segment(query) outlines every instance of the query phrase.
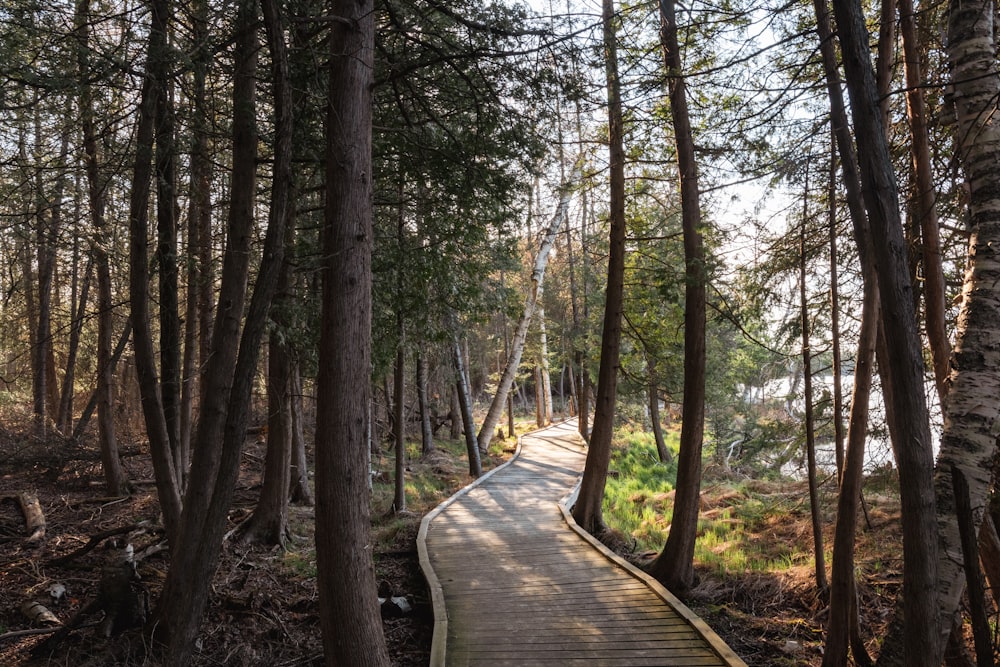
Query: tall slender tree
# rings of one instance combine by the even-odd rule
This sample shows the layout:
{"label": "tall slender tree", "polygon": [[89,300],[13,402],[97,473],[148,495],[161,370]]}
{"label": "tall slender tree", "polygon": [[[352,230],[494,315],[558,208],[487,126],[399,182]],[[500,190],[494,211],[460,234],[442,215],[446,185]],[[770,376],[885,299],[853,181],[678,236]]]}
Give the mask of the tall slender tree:
{"label": "tall slender tree", "polygon": [[833,0],[854,124],[862,190],[872,235],[873,253],[877,261],[879,290],[882,301],[881,319],[884,338],[893,340],[885,359],[891,390],[887,401],[894,451],[900,475],[904,553],[903,593],[906,603],[904,654],[907,665],[939,667],[944,644],[937,639],[940,622],[936,596],[937,564],[937,542],[934,510],[933,463],[927,407],[923,384],[923,360],[901,222],[897,188],[883,124],[863,11],[858,0]]}
{"label": "tall slender tree", "polygon": [[257,140],[255,96],[259,17],[256,0],[247,0],[239,5],[235,24],[236,76],[233,95],[235,118],[233,128],[234,167],[232,193],[219,303],[224,306],[215,320],[211,353],[206,371],[207,388],[195,438],[191,472],[177,538],[172,544],[172,561],[156,616],[167,638],[166,665],[189,664],[200,619],[207,602],[211,579],[217,565],[228,514],[235,487],[249,419],[251,393],[256,375],[260,346],[283,260],[284,226],[288,217],[291,165],[291,114],[284,36],[277,0],[263,0],[264,22],[272,64],[276,125],[270,209],[257,278],[244,315],[252,237]]}
{"label": "tall slender tree", "polygon": [[387,666],[389,662],[378,611],[370,539],[367,444],[370,394],[372,205],[372,96],[374,37],[374,9],[372,0],[329,0],[327,13],[342,20],[329,23],[330,72],[327,109],[327,186],[324,227],[323,299],[317,401],[316,455],[317,525],[336,528],[316,531],[320,616],[327,665]]}
{"label": "tall slender tree", "polygon": [[119,459],[112,402],[115,384],[112,359],[113,315],[113,300],[111,270],[108,250],[109,240],[108,227],[105,217],[106,202],[105,185],[102,179],[97,134],[95,127],[95,107],[93,91],[90,81],[90,0],[79,0],[76,7],[77,63],[80,80],[79,115],[82,134],[90,220],[93,227],[92,248],[97,277],[98,338],[97,343],[97,387],[98,435],[107,491],[115,496],[126,492],[127,480]]}
{"label": "tall slender tree", "polygon": [[173,544],[178,537],[182,504],[179,479],[172,454],[169,434],[159,391],[155,350],[150,323],[148,228],[148,218],[156,106],[159,89],[154,83],[167,77],[167,25],[171,10],[169,0],[152,0],[146,66],[139,105],[136,134],[136,150],[129,206],[130,233],[129,292],[135,365],[159,499],[168,538]]}
{"label": "tall slender tree", "polygon": [[607,89],[609,128],[609,224],[609,252],[597,393],[595,397],[595,411],[588,452],[578,498],[573,510],[573,517],[584,530],[596,534],[604,530],[602,505],[610,460],[617,388],[623,306],[626,228],[622,98],[619,78],[616,17],[613,0],[602,0],[602,14],[604,59]]}
{"label": "tall slender tree", "polygon": [[515,330],[507,359],[494,396],[477,436],[478,446],[481,452],[485,452],[488,448],[497,425],[503,413],[508,393],[512,387],[524,349],[530,324],[536,308],[550,253],[560,229],[564,225],[573,190],[571,184],[579,172],[575,169],[569,181],[560,185],[560,200],[547,228],[543,230],[535,257],[523,311]]}
{"label": "tall slender tree", "polygon": [[694,141],[688,110],[686,87],[678,39],[675,3],[671,0],[660,0],[660,38],[669,89],[671,115],[676,143],[681,196],[685,273],[684,354],[684,389],[677,483],[671,528],[663,550],[650,566],[650,573],[673,591],[683,593],[694,584],[693,560],[699,508],[702,448],[704,430],[706,354],[705,332],[706,322],[706,277],[705,255],[701,231],[700,195]]}

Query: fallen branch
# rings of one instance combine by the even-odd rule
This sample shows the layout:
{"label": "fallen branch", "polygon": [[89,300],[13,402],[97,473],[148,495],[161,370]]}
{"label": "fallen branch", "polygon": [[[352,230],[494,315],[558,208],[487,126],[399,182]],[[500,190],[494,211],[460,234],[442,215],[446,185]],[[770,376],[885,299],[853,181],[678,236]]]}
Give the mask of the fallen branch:
{"label": "fallen branch", "polygon": [[147,522],[141,522],[137,524],[131,524],[101,532],[93,535],[85,545],[63,556],[53,559],[47,563],[51,566],[58,566],[63,565],[91,551],[103,541],[108,538],[119,535],[129,533],[139,528],[144,526]]}
{"label": "fallen branch", "polygon": [[27,629],[11,631],[1,634],[0,635],[0,642],[11,639],[15,639],[20,637],[44,634],[50,634],[56,632],[59,628],[57,625],[52,627]]}

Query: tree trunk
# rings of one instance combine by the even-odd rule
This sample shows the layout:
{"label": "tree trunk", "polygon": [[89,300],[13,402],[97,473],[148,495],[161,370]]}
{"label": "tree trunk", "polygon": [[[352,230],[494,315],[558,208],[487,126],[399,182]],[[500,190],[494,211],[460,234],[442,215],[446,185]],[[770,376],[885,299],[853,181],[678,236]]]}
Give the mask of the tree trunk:
{"label": "tree trunk", "polygon": [[907,665],[940,667],[944,643],[937,634],[941,627],[937,601],[937,546],[934,508],[933,465],[927,409],[923,385],[922,347],[917,329],[912,293],[892,162],[881,118],[875,78],[871,67],[865,18],[858,0],[834,0],[833,5],[836,16],[856,137],[863,194],[868,213],[878,274],[882,327],[887,340],[893,340],[885,359],[892,389],[888,402],[892,402],[890,418],[895,425],[893,443],[900,479],[904,551],[903,594],[906,600],[905,658]]}
{"label": "tree trunk", "polygon": [[460,343],[456,335],[453,340],[453,353],[457,377],[456,386],[456,393],[464,429],[470,476],[477,478],[482,474],[480,451],[475,434],[475,426],[472,413],[472,408],[464,359]]}
{"label": "tree trunk", "polygon": [[283,34],[275,0],[264,0],[264,16],[273,71],[276,126],[271,205],[261,262],[241,333],[240,329],[248,275],[255,189],[256,143],[255,75],[257,51],[257,5],[251,1],[239,5],[235,25],[235,54],[233,166],[228,242],[222,274],[220,303],[226,306],[216,320],[211,354],[206,369],[207,388],[194,444],[191,474],[178,538],[157,616],[168,640],[165,662],[169,665],[188,665],[216,565],[236,480],[249,417],[250,398],[269,309],[283,260],[284,226],[288,216],[291,166],[291,134],[293,121]]}
{"label": "tree trunk", "polygon": [[181,356],[177,255],[177,230],[175,192],[174,116],[172,94],[172,52],[169,45],[163,54],[162,75],[153,81],[157,89],[155,113],[155,163],[157,242],[155,256],[158,269],[158,292],[160,380],[159,390],[177,482],[183,494],[187,472],[186,457],[180,446],[180,400]]}
{"label": "tree trunk", "polygon": [[609,207],[609,253],[596,407],[592,432],[579,494],[573,510],[573,518],[585,530],[595,535],[604,530],[602,504],[610,459],[616,400],[623,305],[626,224],[625,215],[623,128],[621,93],[617,57],[617,40],[613,0],[602,0],[602,13],[604,54],[607,87],[609,126]]}
{"label": "tree trunk", "polygon": [[[267,371],[267,445],[263,478],[260,496],[252,514],[240,527],[239,539],[246,543],[284,546],[288,537],[288,509],[291,482],[294,427],[292,412],[294,385],[293,370],[296,362],[292,350],[291,323],[287,315],[295,300],[291,292],[291,268],[287,258],[282,264],[278,277],[271,316],[272,324],[268,342]],[[291,227],[286,223],[286,241],[289,240]]]}
{"label": "tree trunk", "polygon": [[107,493],[114,496],[124,495],[127,490],[127,479],[119,459],[112,406],[115,380],[114,367],[112,360],[113,308],[112,283],[107,248],[108,241],[105,217],[104,185],[101,178],[97,138],[94,126],[94,105],[92,89],[89,83],[90,73],[89,17],[90,13],[90,0],[78,0],[75,24],[78,37],[77,64],[81,83],[79,109],[91,221],[94,231],[91,247],[97,274],[97,318],[98,324],[96,393],[98,417],[98,436]]}
{"label": "tree trunk", "polygon": [[[40,107],[35,107],[35,132],[36,150],[39,166],[36,171],[35,184],[36,211],[35,219],[37,281],[37,321],[35,321],[37,345],[33,370],[33,388],[34,406],[39,435],[44,436],[49,420],[55,421],[58,416],[58,397],[56,385],[52,334],[52,289],[56,267],[56,247],[61,226],[62,201],[66,176],[62,173],[58,174],[50,205],[45,195],[43,174],[41,167],[41,128]],[[65,129],[62,136],[59,157],[56,163],[60,169],[66,164],[69,142],[69,130]],[[71,113],[67,107],[67,116]]]}
{"label": "tree trunk", "polygon": [[[969,213],[970,257],[964,281],[962,305],[957,324],[956,342],[952,359],[951,387],[944,409],[944,425],[934,482],[937,493],[937,525],[939,537],[937,598],[941,618],[951,618],[958,606],[965,583],[960,553],[960,540],[954,516],[955,500],[949,472],[954,465],[965,477],[969,487],[969,498],[973,508],[985,507],[997,443],[992,425],[1000,415],[1000,377],[996,372],[1000,359],[997,351],[1000,347],[1000,265],[996,249],[1000,242],[1000,222],[995,213],[1000,203],[1000,174],[996,167],[1000,151],[1000,129],[996,121],[1000,84],[996,66],[996,8],[993,2],[978,1],[969,3],[954,2],[950,5],[948,47],[958,127],[959,154],[970,193]],[[937,639],[942,642],[946,628],[939,628]]]}
{"label": "tree trunk", "polygon": [[651,365],[649,382],[647,390],[648,402],[651,424],[658,455],[659,461],[665,464],[670,463],[673,457],[666,445],[661,421],[661,417],[659,409],[659,393],[655,375]]}
{"label": "tree trunk", "polygon": [[881,115],[882,125],[888,139],[892,121],[890,90],[892,85],[893,69],[897,61],[895,52],[897,44],[895,8],[893,0],[883,0],[879,7],[879,33],[877,45],[877,55],[875,65],[876,86],[880,100],[879,111]]}
{"label": "tree trunk", "polygon": [[[543,426],[551,423],[553,418],[552,390],[548,356],[548,346],[544,306],[539,302],[537,313],[540,337],[539,367],[541,384],[542,412]],[[542,289],[539,288],[539,301],[542,296]]]}
{"label": "tree trunk", "polygon": [[263,477],[260,496],[252,514],[240,527],[237,540],[247,543],[284,546],[288,536],[288,507],[290,492],[290,478],[292,454],[291,369],[293,362],[282,333],[272,331],[268,344],[267,373],[267,444]]}
{"label": "tree trunk", "polygon": [[[947,380],[950,373],[950,361],[951,348],[946,329],[946,299],[939,226],[935,203],[936,195],[931,164],[927,117],[924,99],[924,82],[921,69],[915,13],[912,0],[898,0],[900,32],[904,54],[903,65],[906,84],[906,106],[911,138],[910,144],[911,166],[916,191],[910,194],[914,201],[910,208],[918,219],[922,243],[923,289],[926,332],[939,399],[943,406],[948,391]],[[888,0],[884,4],[892,5]]]}
{"label": "tree trunk", "polygon": [[397,323],[398,337],[394,373],[393,396],[393,406],[394,422],[393,431],[395,450],[394,494],[391,512],[398,513],[406,511],[405,479],[406,462],[405,419],[405,355],[404,344],[405,336],[402,315],[397,312]]}
{"label": "tree trunk", "polygon": [[[857,515],[861,494],[865,449],[868,431],[868,414],[875,349],[877,339],[879,298],[870,263],[863,273],[865,279],[861,326],[855,364],[855,371],[848,429],[848,441],[844,468],[839,489],[837,516],[833,547],[830,596],[830,613],[824,650],[823,667],[837,667],[846,664],[852,624],[857,624],[855,568],[854,555]],[[852,643],[855,662],[860,665],[870,664],[870,659],[862,644]]]}
{"label": "tree trunk", "polygon": [[812,376],[812,356],[810,338],[810,318],[807,295],[807,268],[806,223],[808,219],[809,165],[807,160],[805,178],[805,191],[803,199],[803,217],[800,229],[800,252],[799,279],[801,350],[803,366],[804,388],[803,395],[805,406],[804,424],[811,520],[813,535],[816,586],[821,594],[827,592],[829,585],[826,574],[822,529],[821,510],[819,502],[816,463]]}
{"label": "tree trunk", "polygon": [[84,314],[88,305],[92,271],[92,264],[89,260],[85,266],[82,282],[78,295],[75,287],[77,283],[79,268],[79,241],[75,239],[74,244],[73,277],[74,288],[71,303],[71,322],[70,337],[60,398],[57,422],[59,431],[67,436],[71,433],[75,392],[75,377],[76,363],[84,320]]}
{"label": "tree trunk", "polygon": [[706,319],[705,256],[701,234],[700,196],[693,135],[688,113],[685,83],[677,36],[677,27],[674,0],[660,0],[660,37],[670,94],[671,112],[677,149],[681,199],[685,265],[684,366],[684,387],[681,430],[676,491],[671,528],[663,550],[650,567],[650,573],[675,593],[686,592],[694,583],[693,559],[699,511],[702,446],[703,441],[706,361],[705,334]]}
{"label": "tree trunk", "polygon": [[590,416],[590,382],[583,351],[577,351],[574,356],[574,360],[579,370],[577,378],[578,418],[579,433],[583,437],[585,441],[589,442],[590,438],[589,418]]}
{"label": "tree trunk", "polygon": [[830,611],[823,662],[824,667],[839,667],[845,664],[850,650],[857,665],[869,665],[871,660],[860,637],[854,562],[854,551],[857,514],[863,479],[864,452],[867,440],[869,405],[879,328],[879,297],[867,218],[863,208],[857,164],[847,117],[834,43],[829,8],[825,0],[815,0],[814,5],[831,109],[831,121],[836,147],[840,156],[842,176],[855,238],[862,264],[863,290],[862,318],[858,344],[847,437],[847,446],[841,470],[831,572]]}
{"label": "tree trunk", "polygon": [[321,624],[327,665],[387,666],[389,662],[379,614],[371,549],[366,438],[370,395],[372,196],[371,167],[371,93],[373,76],[374,10],[372,1],[329,0],[327,15],[347,19],[330,25],[330,79],[327,126],[327,192],[324,232],[323,308],[317,400],[317,525],[338,526],[338,530],[316,531]]}
{"label": "tree trunk", "polygon": [[833,384],[833,416],[835,455],[838,485],[842,479],[845,459],[845,435],[843,425],[843,397],[842,376],[843,368],[841,348],[840,309],[838,256],[837,191],[837,164],[836,155],[837,145],[834,121],[831,121],[831,145],[829,179],[828,186],[829,216],[830,282],[831,343]]}
{"label": "tree trunk", "polygon": [[544,416],[544,409],[543,405],[544,401],[542,394],[542,383],[540,365],[536,363],[533,367],[532,371],[533,375],[534,395],[534,400],[536,419],[536,427],[541,428],[545,425]]}
{"label": "tree trunk", "polygon": [[292,420],[292,455],[290,477],[290,501],[298,505],[314,506],[314,497],[308,481],[308,468],[303,423],[303,387],[298,360],[293,361],[292,376],[291,416]]}
{"label": "tree trunk", "polygon": [[456,440],[462,437],[463,427],[462,415],[459,396],[460,390],[457,384],[450,393],[450,402],[449,413],[450,427],[449,436],[451,440]]}
{"label": "tree trunk", "polygon": [[[518,369],[525,344],[528,330],[542,284],[550,252],[559,230],[567,215],[569,203],[572,193],[570,183],[563,183],[561,188],[559,205],[542,237],[535,257],[530,286],[525,301],[524,309],[515,331],[511,346],[511,350],[494,396],[477,438],[480,451],[485,452],[488,448],[505,406],[507,395],[511,388]],[[571,181],[576,179],[578,171],[574,170]]]}
{"label": "tree trunk", "polygon": [[152,338],[149,307],[148,215],[157,88],[153,82],[166,78],[167,23],[171,10],[169,0],[153,0],[147,59],[147,71],[144,77],[136,133],[136,152],[129,209],[130,231],[130,267],[129,290],[135,364],[143,412],[161,509],[168,539],[172,547],[176,547],[181,513],[181,493],[159,391],[155,350]]}
{"label": "tree trunk", "polygon": [[211,319],[211,202],[210,181],[212,168],[208,146],[208,115],[206,86],[207,72],[211,55],[208,45],[208,6],[206,0],[194,0],[191,5],[192,61],[192,94],[190,168],[187,222],[187,274],[184,340],[184,353],[181,372],[182,381],[179,412],[180,450],[185,467],[189,467],[191,455],[190,445],[194,424],[194,405],[200,384],[200,369],[207,359],[202,353],[207,350],[210,328],[205,326],[204,318]]}
{"label": "tree trunk", "polygon": [[426,355],[420,350],[417,357],[416,384],[421,423],[421,448],[422,454],[426,454],[434,449],[432,415],[428,392],[428,371]]}

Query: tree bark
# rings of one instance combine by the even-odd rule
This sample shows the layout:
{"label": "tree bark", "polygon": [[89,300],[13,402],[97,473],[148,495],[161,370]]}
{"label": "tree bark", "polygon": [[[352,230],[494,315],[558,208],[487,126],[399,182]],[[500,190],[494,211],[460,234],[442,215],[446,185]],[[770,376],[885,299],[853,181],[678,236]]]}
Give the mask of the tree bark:
{"label": "tree bark", "polygon": [[703,442],[706,362],[705,331],[706,324],[705,255],[701,233],[700,193],[693,135],[688,112],[686,88],[678,42],[674,0],[660,0],[660,37],[668,83],[679,170],[685,267],[684,362],[684,386],[678,472],[672,523],[664,549],[650,566],[650,573],[675,593],[685,593],[694,583],[693,559],[699,511],[702,446]]}
{"label": "tree bark", "polygon": [[482,473],[480,449],[475,435],[475,427],[472,412],[472,408],[464,359],[460,343],[456,335],[453,340],[452,348],[457,378],[456,383],[456,394],[461,416],[466,444],[470,476],[478,478]]}
{"label": "tree bark", "polygon": [[450,393],[450,400],[449,415],[450,425],[449,436],[451,440],[456,440],[462,437],[463,429],[462,415],[459,396],[459,388],[457,383]]}
{"label": "tree bark", "polygon": [[[238,538],[246,543],[284,546],[288,537],[288,511],[292,470],[292,456],[294,435],[293,404],[294,385],[293,370],[296,363],[292,347],[291,323],[287,314],[294,298],[291,292],[291,268],[287,258],[282,264],[278,277],[271,316],[272,328],[269,334],[267,364],[267,445],[263,478],[260,496],[252,514],[240,527]],[[286,223],[286,242],[290,236],[290,225]]]}
{"label": "tree bark", "polygon": [[419,351],[416,366],[416,386],[418,397],[421,425],[421,452],[426,454],[434,449],[434,440],[431,407],[428,392],[428,366],[425,352]]}
{"label": "tree bark", "polygon": [[879,297],[869,224],[864,209],[856,156],[846,110],[831,23],[830,10],[826,0],[813,0],[831,110],[831,123],[839,155],[847,204],[862,267],[863,289],[862,319],[855,365],[855,374],[847,436],[847,449],[840,484],[831,576],[830,616],[824,653],[824,667],[838,667],[846,663],[849,649],[858,665],[869,665],[871,661],[860,635],[854,567],[854,548],[857,514],[862,484],[864,452],[867,435],[873,363],[877,356],[880,332]]}
{"label": "tree bark", "polygon": [[74,240],[72,276],[70,336],[60,395],[57,425],[60,432],[67,436],[70,434],[73,420],[73,410],[75,395],[76,365],[86,309],[89,301],[92,272],[92,261],[86,261],[81,282],[79,275],[79,239],[74,231]]}
{"label": "tree bark", "polygon": [[[543,426],[551,423],[553,418],[552,390],[548,356],[548,345],[544,305],[539,303],[537,311],[537,319],[539,327],[540,342],[539,365],[541,384],[542,412]],[[542,289],[539,288],[539,301],[542,297]]]}
{"label": "tree bark", "polygon": [[406,511],[405,478],[406,462],[405,419],[405,352],[404,348],[405,336],[402,314],[397,312],[397,331],[398,335],[395,365],[393,376],[393,431],[395,455],[394,493],[391,511],[397,513]]}
{"label": "tree bark", "polygon": [[160,74],[152,84],[157,88],[154,126],[157,238],[155,257],[158,268],[158,290],[160,396],[178,487],[184,493],[187,471],[186,455],[180,444],[180,392],[181,342],[179,308],[177,255],[177,234],[175,180],[174,114],[172,96],[172,76],[173,58],[172,51],[168,44],[162,55]]}
{"label": "tree bark", "polygon": [[893,167],[881,118],[875,78],[871,66],[865,18],[858,0],[834,0],[833,5],[836,16],[856,137],[863,194],[870,224],[882,303],[881,318],[885,338],[894,342],[888,349],[887,368],[892,384],[890,419],[895,423],[893,442],[900,478],[904,550],[904,570],[903,593],[906,603],[904,651],[907,665],[940,667],[944,643],[938,636],[941,618],[937,606],[937,546],[934,507],[933,465],[927,407],[924,393],[922,347],[916,325],[914,306]]}
{"label": "tree bark", "polygon": [[946,329],[946,299],[939,225],[936,210],[936,194],[930,157],[927,114],[924,99],[924,82],[921,69],[915,13],[912,0],[898,0],[900,33],[904,53],[903,64],[906,87],[906,105],[910,136],[911,167],[914,179],[915,192],[910,193],[914,204],[908,208],[918,217],[922,245],[923,287],[922,291],[925,310],[925,326],[939,401],[943,405],[948,392],[947,381],[950,371],[951,346]]}
{"label": "tree bark", "polygon": [[661,421],[661,417],[659,409],[659,392],[655,376],[650,370],[651,374],[647,391],[651,424],[658,455],[659,461],[665,464],[671,462],[673,457],[666,445]]}
{"label": "tree bark", "polygon": [[837,203],[836,152],[837,148],[836,135],[833,121],[831,121],[831,145],[828,196],[829,206],[829,221],[828,225],[830,256],[830,294],[832,371],[833,377],[833,416],[835,455],[838,485],[842,479],[845,461],[845,436],[842,417],[843,413],[843,397],[842,376],[843,368],[841,348],[840,303],[839,285]]}
{"label": "tree bark", "polygon": [[[994,428],[1000,413],[1000,378],[995,371],[1000,361],[1000,264],[996,248],[1000,243],[1000,222],[995,213],[1000,205],[1000,128],[997,124],[997,103],[1000,96],[1000,78],[997,73],[995,3],[978,0],[970,3],[950,3],[948,49],[958,127],[959,155],[969,189],[969,264],[964,278],[962,305],[958,320],[949,391],[944,411],[944,424],[935,479],[939,542],[937,595],[941,619],[951,618],[958,606],[965,583],[960,554],[960,540],[954,516],[955,500],[950,478],[951,466],[958,468],[968,482],[970,502],[978,519],[986,502],[997,445]],[[948,628],[939,628],[937,638],[942,644]]]}
{"label": "tree bark", "polygon": [[327,665],[389,666],[378,607],[370,538],[367,449],[370,391],[372,203],[371,127],[374,36],[374,9],[372,1],[329,0],[327,14],[346,20],[330,24],[330,70],[327,127],[327,190],[324,230],[323,304],[317,400],[317,525],[338,527],[316,532],[320,617]]}
{"label": "tree bark", "polygon": [[206,84],[207,74],[211,53],[208,47],[208,6],[206,0],[193,0],[191,9],[192,55],[192,100],[190,168],[187,220],[187,248],[186,301],[184,329],[184,354],[181,371],[181,390],[179,414],[180,450],[185,467],[190,465],[190,446],[194,423],[194,406],[199,387],[200,368],[205,364],[210,333],[212,284],[211,257],[211,165],[208,143],[208,110]]}
{"label": "tree bark", "polygon": [[[284,546],[288,537],[288,510],[292,453],[293,426],[291,412],[291,367],[293,362],[282,333],[272,331],[268,343],[267,374],[267,444],[261,492],[252,514],[239,528],[237,540],[247,543]],[[279,278],[279,290],[287,286]]]}
{"label": "tree bark", "polygon": [[542,381],[540,366],[537,362],[532,368],[534,391],[534,400],[536,419],[536,427],[541,428],[545,425],[544,416]]}
{"label": "tree bark", "polygon": [[129,290],[135,364],[143,411],[160,504],[168,539],[172,547],[176,546],[181,514],[181,493],[160,396],[155,350],[152,338],[149,309],[148,216],[157,89],[154,82],[166,76],[167,24],[171,11],[169,0],[152,0],[146,75],[144,75],[136,132],[136,151],[129,208],[130,232],[130,267]]}
{"label": "tree bark", "polygon": [[294,361],[292,371],[292,388],[291,407],[292,429],[292,456],[290,476],[290,498],[292,503],[305,506],[313,506],[315,501],[308,479],[308,468],[303,423],[303,388],[298,359]]}
{"label": "tree bark", "polygon": [[819,503],[816,463],[812,376],[812,356],[810,338],[810,318],[807,295],[806,223],[808,218],[809,165],[807,161],[805,179],[805,193],[803,199],[803,217],[800,229],[800,252],[799,281],[801,349],[803,368],[803,395],[805,406],[804,424],[811,520],[813,535],[816,586],[821,593],[825,593],[829,586],[826,574],[821,515]]}
{"label": "tree bark", "polygon": [[618,68],[616,21],[613,0],[603,0],[602,7],[604,58],[607,88],[609,127],[609,222],[610,226],[607,276],[595,416],[580,491],[573,509],[573,517],[582,528],[593,534],[597,534],[604,530],[602,504],[610,460],[613,425],[615,413],[623,305],[625,246],[626,231],[622,101]]}
{"label": "tree bark", "polygon": [[284,226],[288,216],[291,170],[292,112],[283,35],[276,0],[263,0],[264,20],[271,58],[274,86],[276,129],[270,212],[259,270],[241,333],[240,329],[248,275],[255,189],[256,141],[255,76],[257,52],[257,4],[252,0],[238,6],[235,28],[236,77],[234,84],[234,166],[228,237],[219,300],[224,307],[214,326],[212,351],[206,370],[208,389],[194,444],[194,453],[181,526],[157,616],[168,638],[165,662],[169,665],[188,665],[218,558],[226,521],[239,470],[242,447],[249,418],[250,398],[268,313],[283,260]]}

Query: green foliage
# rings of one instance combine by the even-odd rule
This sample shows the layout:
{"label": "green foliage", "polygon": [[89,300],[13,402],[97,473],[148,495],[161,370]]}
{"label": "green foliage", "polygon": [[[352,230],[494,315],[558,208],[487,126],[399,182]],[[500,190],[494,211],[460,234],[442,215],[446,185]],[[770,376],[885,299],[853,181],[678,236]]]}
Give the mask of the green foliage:
{"label": "green foliage", "polygon": [[[553,94],[553,75],[548,67],[502,55],[512,49],[529,47],[530,37],[515,34],[527,19],[524,10],[501,4],[450,3],[446,12],[403,0],[385,0],[378,9],[374,136],[376,225],[374,262],[375,342],[376,373],[387,367],[395,347],[397,316],[402,316],[405,328],[425,341],[446,339],[452,313],[460,313],[468,323],[477,323],[504,307],[508,292],[496,287],[495,275],[517,266],[517,224],[524,218],[531,178],[544,151],[539,129],[545,107],[535,102]],[[469,27],[476,23],[495,27],[492,31]]]}

